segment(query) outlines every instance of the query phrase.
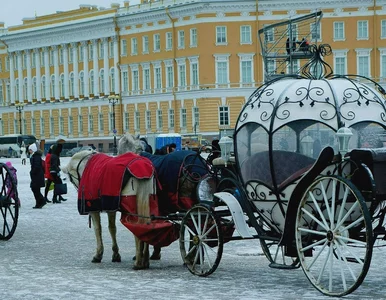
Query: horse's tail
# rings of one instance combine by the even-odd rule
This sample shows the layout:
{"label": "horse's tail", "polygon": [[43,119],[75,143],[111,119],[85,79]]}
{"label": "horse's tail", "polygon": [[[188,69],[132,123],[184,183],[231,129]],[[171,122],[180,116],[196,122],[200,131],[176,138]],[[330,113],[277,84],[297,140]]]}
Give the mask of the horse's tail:
{"label": "horse's tail", "polygon": [[139,215],[138,222],[141,223],[149,222],[150,212],[150,197],[154,195],[155,193],[155,182],[154,184],[155,179],[153,175],[151,178],[138,180],[138,188],[136,196],[137,202],[137,214]]}

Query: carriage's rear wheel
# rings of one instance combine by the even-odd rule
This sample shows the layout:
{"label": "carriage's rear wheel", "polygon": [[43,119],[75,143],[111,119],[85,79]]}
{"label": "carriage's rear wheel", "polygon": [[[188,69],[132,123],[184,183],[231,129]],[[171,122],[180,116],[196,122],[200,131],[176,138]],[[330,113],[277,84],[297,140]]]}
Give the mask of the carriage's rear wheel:
{"label": "carriage's rear wheel", "polygon": [[[0,162],[0,240],[7,240],[11,238],[16,230],[19,212],[19,203],[12,198],[11,199],[11,195],[15,194],[15,199],[19,199],[18,198],[16,183],[11,175],[10,171],[6,165]],[[8,188],[6,182],[8,181],[9,183]]]}
{"label": "carriage's rear wheel", "polygon": [[368,271],[372,255],[372,230],[371,219],[363,197],[357,188],[349,181],[342,177],[336,176],[323,176],[316,179],[306,190],[298,208],[295,231],[297,252],[304,272],[314,287],[324,294],[331,296],[342,296],[350,293],[360,286]]}
{"label": "carriage's rear wheel", "polygon": [[192,274],[200,276],[207,276],[214,272],[217,268],[222,256],[223,246],[223,239],[221,227],[219,220],[213,212],[212,209],[204,205],[196,205],[187,212],[181,223],[180,237],[179,242],[180,246],[180,250],[184,263]]}

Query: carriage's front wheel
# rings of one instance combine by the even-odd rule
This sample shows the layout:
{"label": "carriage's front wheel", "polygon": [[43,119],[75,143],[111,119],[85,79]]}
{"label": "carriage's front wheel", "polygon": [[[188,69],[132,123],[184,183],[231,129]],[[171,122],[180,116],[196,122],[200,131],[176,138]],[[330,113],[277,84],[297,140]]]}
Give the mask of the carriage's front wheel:
{"label": "carriage's front wheel", "polygon": [[363,197],[357,188],[349,181],[342,176],[320,176],[306,190],[298,208],[295,231],[297,251],[303,271],[315,288],[324,294],[331,296],[342,296],[353,292],[363,281],[368,271],[372,255],[372,228],[370,215]]}
{"label": "carriage's front wheel", "polygon": [[[6,165],[0,163],[0,240],[7,240],[11,238],[16,230],[19,212],[19,203],[14,199],[18,199],[18,196],[16,183],[13,179],[11,172]],[[14,196],[13,198],[10,196]]]}
{"label": "carriage's front wheel", "polygon": [[211,208],[204,205],[196,205],[188,211],[181,222],[180,237],[179,242],[180,246],[180,250],[184,263],[192,274],[200,276],[208,276],[216,270],[222,256],[223,246],[223,239],[221,227],[219,219],[214,214]]}

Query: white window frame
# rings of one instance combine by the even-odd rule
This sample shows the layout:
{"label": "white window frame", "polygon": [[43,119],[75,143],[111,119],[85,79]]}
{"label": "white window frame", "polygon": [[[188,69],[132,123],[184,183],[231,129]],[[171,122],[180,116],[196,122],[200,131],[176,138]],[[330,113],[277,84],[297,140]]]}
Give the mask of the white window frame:
{"label": "white window frame", "polygon": [[230,124],[230,115],[229,106],[223,105],[221,106],[219,106],[218,113],[219,126],[229,126]]}
{"label": "white window frame", "polygon": [[127,56],[127,40],[125,39],[121,39],[121,56]]}
{"label": "white window frame", "polygon": [[[356,74],[370,78],[371,78],[371,50],[373,49],[368,49],[362,48],[364,49],[355,49],[356,53],[357,70]],[[361,72],[362,67],[361,66],[362,63],[367,60],[367,70],[364,70],[364,72]]]}
{"label": "white window frame", "polygon": [[251,45],[252,43],[251,30],[251,26],[249,25],[241,25],[240,28],[240,44],[243,45]]}
{"label": "white window frame", "polygon": [[160,34],[158,33],[153,35],[153,52],[160,52],[161,47]]}
{"label": "white window frame", "polygon": [[142,51],[143,49],[142,53],[145,54],[149,54],[149,39],[147,35],[146,35],[142,37]]}
{"label": "white window frame", "polygon": [[358,20],[357,23],[357,40],[368,40],[369,38],[369,28],[368,21],[366,20]]}
{"label": "white window frame", "polygon": [[[216,83],[216,88],[221,87],[230,87],[229,74],[229,60],[230,54],[216,54],[214,55],[215,59],[215,65]],[[220,68],[221,66],[221,69],[225,69],[226,74],[226,78],[220,78],[220,76],[223,77],[223,74],[220,74]]]}
{"label": "white window frame", "polygon": [[[347,57],[348,49],[343,49],[341,50],[333,50],[334,64],[333,71],[334,69],[334,74],[343,75],[348,74],[347,67]],[[344,63],[343,70],[342,72],[339,71],[338,64],[340,65],[342,63],[337,61],[338,59],[340,59],[338,60],[344,59]]]}
{"label": "white window frame", "polygon": [[[240,87],[251,87],[254,83],[254,65],[253,61],[254,53],[248,53],[244,54],[238,54],[239,58],[240,83]],[[249,73],[250,81],[248,81],[244,80],[247,74],[246,75],[245,69],[246,63],[250,63],[250,71]]]}
{"label": "white window frame", "polygon": [[337,22],[333,22],[333,40],[336,41],[345,41],[345,22],[343,21],[335,21]]}
{"label": "white window frame", "polygon": [[175,125],[175,113],[174,108],[173,110],[172,108],[168,110],[168,126],[169,130],[174,129]]}
{"label": "white window frame", "polygon": [[216,26],[216,46],[221,45],[227,45],[227,26]]}
{"label": "white window frame", "polygon": [[197,29],[195,28],[191,28],[190,31],[190,48],[196,47],[198,46],[198,42]]}
{"label": "white window frame", "polygon": [[162,109],[157,109],[156,114],[156,118],[157,122],[156,123],[157,131],[162,131],[163,127],[163,118]]}
{"label": "white window frame", "polygon": [[178,49],[185,49],[185,31],[183,30],[179,30],[178,33]]}
{"label": "white window frame", "polygon": [[172,50],[173,46],[173,39],[172,32],[166,32],[165,37],[166,41],[166,45],[165,50],[168,51]]}
{"label": "white window frame", "polygon": [[386,19],[382,19],[384,20],[381,20],[381,39],[386,39]]}
{"label": "white window frame", "polygon": [[131,55],[134,56],[132,55],[137,55],[138,53],[138,43],[137,38],[131,38]]}

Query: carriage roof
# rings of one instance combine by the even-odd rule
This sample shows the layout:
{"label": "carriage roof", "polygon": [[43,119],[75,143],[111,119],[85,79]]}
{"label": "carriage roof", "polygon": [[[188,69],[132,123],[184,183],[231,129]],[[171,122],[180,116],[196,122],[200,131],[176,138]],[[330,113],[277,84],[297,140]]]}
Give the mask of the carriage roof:
{"label": "carriage roof", "polygon": [[[284,125],[288,125],[296,121],[309,120],[313,122],[321,122],[337,131],[341,126],[351,127],[358,123],[369,122],[375,122],[386,128],[386,109],[384,96],[385,92],[381,86],[370,79],[360,76],[348,76],[333,75],[330,67],[319,57],[324,45],[318,47],[314,46],[315,58],[303,68],[301,76],[291,77],[283,77],[269,82],[260,87],[252,94],[240,114],[236,126],[236,132],[244,125],[251,122],[260,125],[269,133],[273,133]],[[322,69],[321,75],[315,76],[313,70]]]}

